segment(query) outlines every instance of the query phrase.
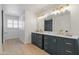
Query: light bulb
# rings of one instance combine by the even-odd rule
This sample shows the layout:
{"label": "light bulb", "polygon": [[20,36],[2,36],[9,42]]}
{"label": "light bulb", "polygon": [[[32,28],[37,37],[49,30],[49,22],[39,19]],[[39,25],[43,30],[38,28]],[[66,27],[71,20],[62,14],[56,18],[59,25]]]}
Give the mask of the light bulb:
{"label": "light bulb", "polygon": [[61,12],[66,12],[64,11],[69,10],[69,6],[64,6],[66,7],[61,8]]}
{"label": "light bulb", "polygon": [[54,12],[55,16],[57,14],[57,10],[55,10]]}
{"label": "light bulb", "polygon": [[59,10],[55,11],[59,14],[60,14],[60,11]]}

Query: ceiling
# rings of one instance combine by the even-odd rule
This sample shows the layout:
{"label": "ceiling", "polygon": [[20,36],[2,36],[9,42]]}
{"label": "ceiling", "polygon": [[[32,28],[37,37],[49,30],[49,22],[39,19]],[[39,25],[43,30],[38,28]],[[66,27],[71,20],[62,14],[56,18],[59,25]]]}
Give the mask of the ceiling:
{"label": "ceiling", "polygon": [[59,7],[59,6],[63,6],[67,4],[27,4],[23,7],[25,8],[36,14],[38,16],[44,15],[45,14]]}
{"label": "ceiling", "polygon": [[23,9],[20,5],[14,4],[6,4],[2,5],[4,12],[4,13],[13,15],[17,15],[18,16],[22,14],[24,10]]}
{"label": "ceiling", "polygon": [[27,4],[29,5],[25,5],[25,8],[31,11],[36,14],[43,13],[46,11],[48,11],[52,8],[56,8],[55,7],[59,5],[57,4]]}
{"label": "ceiling", "polygon": [[3,9],[5,13],[16,15],[21,15],[24,11],[25,10],[29,10],[34,13],[38,15],[43,14],[47,12],[52,9],[54,9],[60,5],[61,4],[3,4],[2,7],[3,5]]}

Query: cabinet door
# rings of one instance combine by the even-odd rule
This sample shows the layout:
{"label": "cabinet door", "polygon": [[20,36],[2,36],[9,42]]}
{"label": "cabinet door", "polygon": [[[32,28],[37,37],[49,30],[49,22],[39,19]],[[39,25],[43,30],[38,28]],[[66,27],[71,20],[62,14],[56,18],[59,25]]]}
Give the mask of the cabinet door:
{"label": "cabinet door", "polygon": [[42,43],[43,43],[42,39],[42,35],[40,34],[36,34],[36,43],[38,44],[36,44],[39,48],[43,48]]}
{"label": "cabinet door", "polygon": [[44,36],[44,49],[50,54],[54,54],[55,56],[56,52],[56,38],[52,36]]}
{"label": "cabinet door", "polygon": [[79,55],[79,39],[75,40],[75,44],[74,47],[75,45],[74,50],[75,55]]}
{"label": "cabinet door", "polygon": [[42,35],[34,33],[32,33],[32,43],[37,46],[41,48],[42,48]]}
{"label": "cabinet door", "polygon": [[55,55],[56,53],[56,37],[50,36],[48,36],[48,45],[50,53]]}
{"label": "cabinet door", "polygon": [[48,36],[44,36],[44,50],[48,52],[50,51],[47,49],[49,49],[48,42]]}
{"label": "cabinet door", "polygon": [[63,55],[64,53],[64,43],[63,38],[59,37],[57,39],[57,55]]}
{"label": "cabinet door", "polygon": [[32,33],[32,44],[36,44],[34,45],[38,44],[36,42],[36,34],[34,33]]}

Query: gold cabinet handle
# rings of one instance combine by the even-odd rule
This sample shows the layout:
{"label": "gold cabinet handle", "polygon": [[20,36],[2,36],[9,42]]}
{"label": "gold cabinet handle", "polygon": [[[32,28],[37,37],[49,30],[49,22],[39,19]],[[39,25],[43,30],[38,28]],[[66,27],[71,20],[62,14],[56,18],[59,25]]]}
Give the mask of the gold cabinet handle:
{"label": "gold cabinet handle", "polygon": [[69,45],[73,45],[70,43],[65,43],[65,44]]}
{"label": "gold cabinet handle", "polygon": [[68,50],[64,50],[67,51],[65,52],[72,53],[72,52]]}

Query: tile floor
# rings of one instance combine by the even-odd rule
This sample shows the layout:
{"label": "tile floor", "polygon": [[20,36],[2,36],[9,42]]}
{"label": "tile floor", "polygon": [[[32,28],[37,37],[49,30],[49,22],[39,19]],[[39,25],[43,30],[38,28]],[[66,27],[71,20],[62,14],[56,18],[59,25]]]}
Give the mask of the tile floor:
{"label": "tile floor", "polygon": [[0,55],[50,55],[47,53],[43,50],[39,48],[32,44],[23,44],[20,40],[16,39],[9,39],[11,40],[6,40],[3,46],[3,53]]}

